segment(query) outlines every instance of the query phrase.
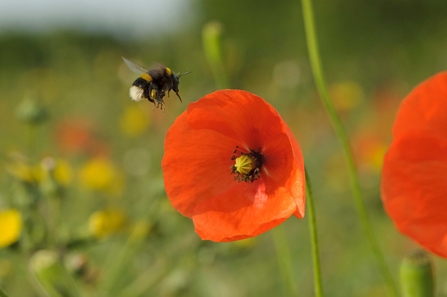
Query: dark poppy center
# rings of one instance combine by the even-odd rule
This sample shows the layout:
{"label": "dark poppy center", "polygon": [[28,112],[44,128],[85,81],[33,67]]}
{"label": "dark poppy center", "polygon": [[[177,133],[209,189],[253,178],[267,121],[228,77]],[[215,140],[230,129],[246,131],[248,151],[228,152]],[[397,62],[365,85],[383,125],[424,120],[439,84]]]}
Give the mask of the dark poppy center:
{"label": "dark poppy center", "polygon": [[261,174],[262,165],[264,161],[264,156],[260,153],[261,149],[256,150],[250,149],[246,152],[242,151],[237,145],[231,158],[235,162],[232,167],[231,174],[235,174],[234,179],[240,182],[252,182],[259,178]]}

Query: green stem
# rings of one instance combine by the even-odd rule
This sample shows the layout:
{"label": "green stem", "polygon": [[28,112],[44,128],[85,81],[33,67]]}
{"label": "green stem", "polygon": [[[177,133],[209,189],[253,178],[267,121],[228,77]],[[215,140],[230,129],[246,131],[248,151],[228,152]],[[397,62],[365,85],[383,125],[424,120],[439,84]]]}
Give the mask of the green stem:
{"label": "green stem", "polygon": [[398,289],[388,268],[385,259],[371,226],[364,201],[362,196],[354,158],[347,135],[336,112],[332,102],[329,97],[322,69],[319,53],[315,27],[314,22],[314,18],[312,4],[311,0],[302,0],[303,15],[308,49],[311,66],[317,89],[320,95],[323,104],[329,116],[338,138],[342,147],[348,168],[348,173],[357,211],[364,231],[367,237],[388,287],[390,296],[398,296]]}
{"label": "green stem", "polygon": [[293,272],[290,249],[288,245],[287,238],[283,225],[281,225],[273,229],[272,228],[272,233],[276,249],[277,256],[281,275],[285,286],[287,291],[286,296],[298,296],[298,291],[295,279]]}
{"label": "green stem", "polygon": [[0,297],[8,297],[8,296],[0,287]]}
{"label": "green stem", "polygon": [[28,156],[31,161],[30,163],[32,163],[37,160],[35,160],[36,153],[35,155],[36,150],[36,146],[35,148],[36,142],[36,129],[35,125],[27,123],[26,122],[26,127],[27,133],[26,131],[27,137],[27,150]]}
{"label": "green stem", "polygon": [[140,273],[137,277],[133,279],[131,283],[120,292],[117,296],[122,297],[135,297],[142,296],[149,291],[149,289],[161,281],[166,276],[169,271],[166,264],[159,261],[152,265],[145,270]]}
{"label": "green stem", "polygon": [[206,24],[203,29],[202,35],[204,52],[213,73],[217,87],[221,89],[229,88],[229,81],[227,76],[225,70],[222,54],[221,37],[222,37],[223,27],[220,23],[214,21]]}
{"label": "green stem", "polygon": [[309,177],[308,177],[307,170],[305,171],[306,179],[306,200],[308,208],[309,218],[309,225],[310,231],[312,252],[312,256],[314,271],[314,281],[315,297],[323,297],[322,282],[320,264],[319,250],[316,219],[315,212],[314,203],[313,199],[311,186]]}

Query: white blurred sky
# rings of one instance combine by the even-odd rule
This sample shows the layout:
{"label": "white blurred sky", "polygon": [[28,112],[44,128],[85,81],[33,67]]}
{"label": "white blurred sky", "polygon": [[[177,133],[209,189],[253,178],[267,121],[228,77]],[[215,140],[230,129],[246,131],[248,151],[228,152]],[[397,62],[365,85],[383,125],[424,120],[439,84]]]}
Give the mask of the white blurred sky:
{"label": "white blurred sky", "polygon": [[95,32],[107,31],[122,37],[140,37],[149,33],[170,31],[176,28],[180,28],[192,22],[192,17],[189,0],[61,0],[0,0],[0,32],[12,29],[31,31],[39,31],[56,30],[62,28],[78,28]]}

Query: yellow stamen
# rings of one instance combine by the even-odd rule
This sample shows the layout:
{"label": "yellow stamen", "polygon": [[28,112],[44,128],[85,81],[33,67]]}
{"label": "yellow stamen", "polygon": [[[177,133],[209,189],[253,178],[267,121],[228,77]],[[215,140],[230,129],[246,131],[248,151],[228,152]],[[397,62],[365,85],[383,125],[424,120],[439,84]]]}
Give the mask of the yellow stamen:
{"label": "yellow stamen", "polygon": [[256,166],[255,161],[251,156],[245,155],[241,155],[241,156],[235,159],[235,163],[234,167],[238,173],[239,172],[241,174],[249,174],[251,170],[253,170],[255,167]]}

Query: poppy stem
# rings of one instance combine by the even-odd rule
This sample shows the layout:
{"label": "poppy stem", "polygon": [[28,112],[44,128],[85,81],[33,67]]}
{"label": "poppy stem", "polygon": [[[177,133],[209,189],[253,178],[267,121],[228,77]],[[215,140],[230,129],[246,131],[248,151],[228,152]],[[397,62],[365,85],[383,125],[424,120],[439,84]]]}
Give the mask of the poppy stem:
{"label": "poppy stem", "polygon": [[309,177],[306,169],[305,168],[306,184],[306,202],[308,207],[309,221],[309,228],[311,240],[312,256],[313,265],[314,269],[314,288],[316,297],[322,297],[323,295],[322,283],[319,252],[318,237],[316,218],[313,198],[312,194],[312,190]]}
{"label": "poppy stem", "polygon": [[284,228],[282,224],[272,229],[272,233],[276,250],[280,272],[283,280],[284,285],[287,291],[285,295],[288,296],[298,296],[298,291],[292,265],[290,249],[287,240],[287,236]]}
{"label": "poppy stem", "polygon": [[222,54],[221,37],[222,37],[223,27],[221,23],[214,21],[208,23],[203,27],[202,36],[204,52],[213,73],[217,87],[221,89],[225,89],[229,87],[229,81],[227,76],[225,70]]}
{"label": "poppy stem", "polygon": [[395,282],[387,265],[383,254],[373,231],[362,195],[355,162],[348,138],[340,119],[336,112],[333,104],[329,97],[323,73],[318,47],[312,4],[311,0],[302,0],[302,7],[308,52],[313,74],[317,89],[320,95],[322,102],[329,117],[342,147],[345,158],[347,163],[351,189],[354,197],[356,207],[364,232],[368,239],[377,261],[380,267],[383,276],[387,284],[390,296],[398,296],[398,290]]}

